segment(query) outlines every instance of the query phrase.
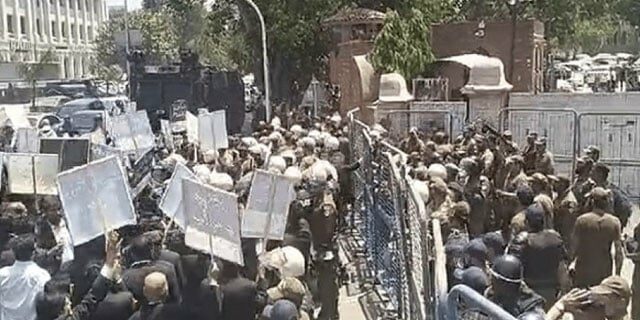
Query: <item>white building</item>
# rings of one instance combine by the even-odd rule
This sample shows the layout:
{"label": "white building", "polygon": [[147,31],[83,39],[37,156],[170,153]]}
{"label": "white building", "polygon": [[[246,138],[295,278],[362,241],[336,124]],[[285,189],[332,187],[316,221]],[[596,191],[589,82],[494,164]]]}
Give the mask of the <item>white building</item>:
{"label": "white building", "polygon": [[108,16],[105,0],[0,0],[0,59],[3,64],[15,64],[21,62],[34,62],[48,50],[52,50],[57,60],[59,78],[81,78],[89,73],[89,67],[93,54],[93,41],[101,25],[107,20]]}

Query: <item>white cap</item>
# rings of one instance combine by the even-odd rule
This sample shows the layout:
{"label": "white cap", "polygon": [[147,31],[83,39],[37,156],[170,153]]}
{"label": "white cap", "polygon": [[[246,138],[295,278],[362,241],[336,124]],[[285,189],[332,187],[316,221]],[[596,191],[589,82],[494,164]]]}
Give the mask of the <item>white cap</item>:
{"label": "white cap", "polygon": [[203,156],[203,161],[208,164],[213,163],[218,159],[218,152],[215,150],[211,149],[206,151]]}
{"label": "white cap", "polygon": [[211,173],[207,166],[203,164],[198,164],[193,167],[193,170],[196,176],[202,181],[208,181],[210,173]]}
{"label": "white cap", "polygon": [[292,125],[289,131],[290,131],[294,134],[299,136],[300,135],[304,132],[303,128],[300,125],[296,124],[294,125]]}
{"label": "white cap", "polygon": [[435,163],[430,165],[427,171],[427,176],[431,179],[432,179],[436,177],[440,178],[445,181],[447,181],[447,171],[445,166],[444,165]]}
{"label": "white cap", "polygon": [[209,177],[208,181],[210,185],[223,190],[228,191],[232,191],[234,186],[234,183],[232,177],[225,173],[213,172],[209,175]]}
{"label": "white cap", "polygon": [[241,139],[242,143],[248,147],[251,147],[258,144],[257,140],[255,138],[251,137],[244,137],[242,138]]}
{"label": "white cap", "polygon": [[302,173],[298,167],[294,166],[290,166],[285,170],[284,175],[286,177],[296,182],[293,184],[298,185],[302,180]]}
{"label": "white cap", "polygon": [[275,170],[280,174],[281,174],[286,170],[287,166],[286,162],[284,158],[280,156],[271,156],[268,161],[268,169],[271,170]]}
{"label": "white cap", "polygon": [[340,142],[337,137],[331,136],[326,139],[325,140],[324,145],[327,150],[332,151],[338,150],[340,146]]}
{"label": "white cap", "polygon": [[321,136],[321,132],[317,130],[314,129],[314,130],[309,131],[308,135],[306,135],[310,138],[315,139],[313,140],[317,141],[319,140]]}
{"label": "white cap", "polygon": [[305,260],[303,255],[297,248],[290,246],[283,247],[274,249],[266,253],[259,258],[260,263],[266,268],[278,270],[281,278],[292,277],[298,277],[304,275],[305,271]]}
{"label": "white cap", "polygon": [[314,138],[310,137],[305,137],[301,139],[298,142],[301,147],[310,148],[314,148],[316,145],[316,141]]}

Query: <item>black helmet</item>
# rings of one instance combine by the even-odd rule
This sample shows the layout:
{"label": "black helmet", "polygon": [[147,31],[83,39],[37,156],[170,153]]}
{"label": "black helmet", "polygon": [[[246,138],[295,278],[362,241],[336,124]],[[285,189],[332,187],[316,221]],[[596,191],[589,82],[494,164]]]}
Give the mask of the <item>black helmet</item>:
{"label": "black helmet", "polygon": [[493,264],[490,271],[493,277],[505,282],[512,283],[518,283],[522,282],[523,268],[521,261],[515,256],[506,254],[498,257],[494,259]]}

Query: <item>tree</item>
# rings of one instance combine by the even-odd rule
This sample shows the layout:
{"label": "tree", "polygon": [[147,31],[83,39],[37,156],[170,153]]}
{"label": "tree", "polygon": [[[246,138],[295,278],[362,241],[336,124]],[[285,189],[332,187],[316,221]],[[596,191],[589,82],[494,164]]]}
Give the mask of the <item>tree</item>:
{"label": "tree", "polygon": [[[130,14],[129,19],[129,30],[140,30],[142,37],[142,44],[140,48],[145,54],[146,60],[150,63],[161,63],[169,61],[178,56],[178,37],[174,32],[169,14],[164,10],[151,11],[145,10],[140,10]],[[115,64],[124,69],[126,62],[126,57],[123,46],[116,44],[116,35],[124,32],[125,28],[124,17],[109,20],[99,31],[94,43],[97,49],[96,54],[97,64],[103,66],[110,66]]]}
{"label": "tree", "polygon": [[377,70],[385,72],[399,72],[408,80],[426,72],[428,65],[435,60],[430,43],[430,24],[437,23],[453,19],[458,12],[457,3],[452,1],[422,0],[415,1],[401,0],[393,3],[395,9],[387,11],[384,27],[376,39],[372,59],[372,63]]}
{"label": "tree", "polygon": [[422,73],[434,59],[429,40],[429,26],[426,19],[421,11],[414,9],[409,16],[403,19],[396,11],[388,11],[385,20],[385,24],[380,34],[375,41],[375,46],[372,57],[372,62],[376,70],[384,72],[398,72],[409,80]]}
{"label": "tree", "polygon": [[[301,1],[279,0],[254,0],[263,14],[267,28],[270,72],[270,81],[273,100],[294,102],[299,100],[302,88],[306,87],[315,73],[321,79],[326,66],[329,38],[328,32],[323,29],[322,21],[336,13],[344,4],[345,0],[313,0]],[[262,53],[260,33],[260,28],[257,15],[244,1],[237,1],[237,6],[241,21],[237,27],[236,31],[244,34],[246,42],[249,46],[253,64],[252,69],[257,79],[262,79]]]}
{"label": "tree", "polygon": [[117,83],[121,81],[123,76],[123,70],[117,65],[112,65],[108,66],[97,64],[93,64],[91,67],[92,73],[100,79],[105,81],[107,94],[110,92],[110,87],[111,83]]}
{"label": "tree", "polygon": [[37,61],[33,63],[25,62],[18,64],[18,72],[25,80],[31,84],[33,97],[32,102],[32,109],[35,109],[36,105],[37,92],[36,85],[37,80],[41,78],[44,74],[46,67],[51,65],[55,59],[53,51],[49,49],[41,55]]}

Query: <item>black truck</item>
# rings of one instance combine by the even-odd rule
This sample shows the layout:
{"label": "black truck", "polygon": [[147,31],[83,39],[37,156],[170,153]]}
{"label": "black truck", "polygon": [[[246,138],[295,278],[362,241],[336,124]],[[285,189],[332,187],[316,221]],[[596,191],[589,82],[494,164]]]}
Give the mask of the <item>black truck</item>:
{"label": "black truck", "polygon": [[146,110],[154,131],[160,130],[160,119],[175,120],[183,120],[185,109],[196,115],[199,108],[205,108],[211,111],[226,109],[227,129],[229,134],[239,133],[244,123],[245,111],[244,85],[241,74],[236,71],[221,71],[212,67],[202,66],[198,61],[198,57],[195,53],[187,52],[182,53],[180,62],[168,65],[146,65],[143,52],[134,51],[129,56],[131,70],[130,91],[130,98],[135,101],[138,110]]}

